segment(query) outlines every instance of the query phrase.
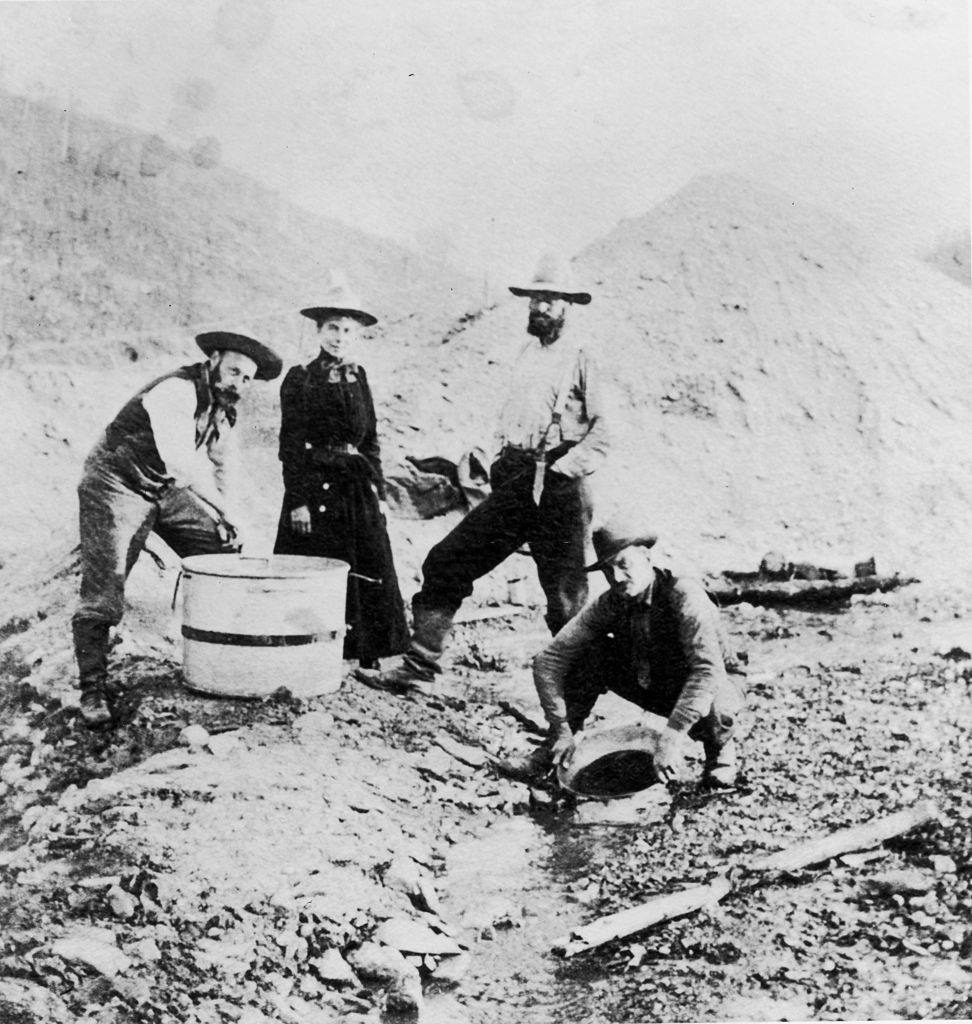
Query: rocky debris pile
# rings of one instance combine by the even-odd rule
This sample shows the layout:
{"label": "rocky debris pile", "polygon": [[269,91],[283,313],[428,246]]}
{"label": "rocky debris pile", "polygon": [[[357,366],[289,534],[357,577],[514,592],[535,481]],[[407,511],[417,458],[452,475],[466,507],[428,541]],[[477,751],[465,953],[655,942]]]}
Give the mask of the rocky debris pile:
{"label": "rocky debris pile", "polygon": [[[491,774],[491,761],[529,749],[537,709],[530,696],[529,659],[546,635],[540,621],[475,624],[458,628],[449,684],[427,703],[392,700],[351,684],[327,699],[232,702],[187,694],[158,621],[145,634],[137,614],[123,628],[114,670],[139,691],[123,724],[109,735],[77,728],[62,614],[17,618],[1,630],[0,655],[17,681],[4,688],[0,710],[0,860],[6,928],[0,944],[0,1004],[35,1020],[156,1021],[375,1020],[382,1010],[418,1006],[477,1024],[523,1019],[531,1006],[572,1007],[578,1020],[725,1016],[734,999],[802,1000],[815,1014],[913,1016],[958,1003],[967,979],[971,785],[966,760],[970,604],[959,596],[910,588],[857,600],[842,614],[738,606],[728,611],[735,646],[748,656],[751,707],[741,785],[735,794],[703,799],[691,782],[671,798],[626,807],[572,803]],[[724,864],[924,798],[933,797],[947,814],[942,823],[862,859],[799,875],[799,883],[732,898],[711,916],[677,921],[553,968],[549,942],[575,924],[707,877]],[[697,750],[687,776],[699,775]]]}
{"label": "rocky debris pile", "polygon": [[[372,692],[349,688],[329,700],[298,702],[284,693],[262,702],[225,702],[184,693],[173,661],[142,650],[116,661],[117,677],[142,691],[125,721],[110,735],[79,730],[74,708],[64,702],[71,664],[42,657],[4,696],[0,785],[9,815],[2,821],[0,871],[17,895],[5,906],[9,928],[0,947],[1,996],[30,1022],[53,1004],[65,1019],[86,1010],[90,1020],[309,1021],[328,1013],[417,1012],[428,989],[442,995],[459,985],[470,964],[468,947],[481,938],[481,925],[449,922],[435,889],[446,847],[475,830],[476,815],[522,813],[528,807],[526,789],[489,775],[481,738],[500,744],[511,726],[487,706],[468,707],[467,722],[479,732],[475,746],[455,734],[454,706],[433,705],[430,719],[416,727],[396,702],[376,716]],[[28,643],[30,627],[8,637],[7,651]]]}

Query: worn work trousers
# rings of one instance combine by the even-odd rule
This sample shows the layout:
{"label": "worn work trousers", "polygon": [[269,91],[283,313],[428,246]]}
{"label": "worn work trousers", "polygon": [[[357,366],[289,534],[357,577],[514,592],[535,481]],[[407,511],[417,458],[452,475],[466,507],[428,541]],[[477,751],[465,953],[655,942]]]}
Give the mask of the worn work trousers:
{"label": "worn work trousers", "polygon": [[72,620],[75,649],[82,691],[106,687],[110,627],[118,624],[123,616],[125,582],[151,532],[155,531],[181,558],[196,554],[227,553],[233,549],[220,540],[216,522],[206,506],[188,490],[169,487],[157,501],[149,501],[134,492],[98,458],[98,448],[88,460],[78,489],[80,534],[81,580],[80,602]]}
{"label": "worn work trousers", "polygon": [[583,605],[589,592],[584,567],[587,535],[592,513],[588,487],[583,479],[569,478],[548,469],[539,506],[533,503],[534,458],[528,453],[507,449],[491,467],[491,496],[473,509],[445,538],[431,549],[423,565],[423,585],[413,599],[414,629],[406,661],[415,671],[427,676],[436,672],[446,636],[460,605],[472,592],[474,582],[500,564],[523,544],[528,543],[547,602],[546,621],[551,633],[556,633]]}
{"label": "worn work trousers", "polygon": [[[656,715],[667,718],[677,702],[678,694],[640,686],[629,653],[612,637],[606,637],[590,647],[581,661],[570,671],[565,682],[565,698],[569,726],[575,732],[581,729],[599,697],[609,691]],[[745,705],[745,698],[742,690],[731,675],[725,675],[716,687],[711,708],[689,729],[689,737],[703,742],[707,756],[715,754],[734,735],[739,715]]]}

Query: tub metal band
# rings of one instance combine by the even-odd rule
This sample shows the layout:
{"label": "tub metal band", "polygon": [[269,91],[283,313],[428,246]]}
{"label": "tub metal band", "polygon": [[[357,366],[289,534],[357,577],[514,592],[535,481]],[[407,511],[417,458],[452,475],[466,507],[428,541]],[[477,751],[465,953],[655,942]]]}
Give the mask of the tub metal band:
{"label": "tub metal band", "polygon": [[181,632],[185,639],[206,643],[248,647],[283,647],[300,646],[322,642],[337,640],[342,634],[337,630],[308,634],[266,635],[230,633],[206,630],[183,624]]}

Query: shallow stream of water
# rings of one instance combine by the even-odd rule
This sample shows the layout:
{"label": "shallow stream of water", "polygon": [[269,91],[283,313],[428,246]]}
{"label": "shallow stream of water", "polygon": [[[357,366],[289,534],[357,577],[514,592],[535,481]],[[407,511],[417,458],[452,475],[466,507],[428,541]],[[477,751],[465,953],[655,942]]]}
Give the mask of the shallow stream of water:
{"label": "shallow stream of water", "polygon": [[[493,939],[480,940],[474,947],[471,971],[459,993],[472,1024],[502,1024],[526,1020],[538,1024],[568,1022],[586,1024],[607,1020],[598,1008],[598,990],[613,983],[609,972],[590,957],[567,961],[550,951],[555,941],[592,916],[586,904],[597,896],[589,892],[589,877],[605,864],[616,861],[632,827],[604,824],[582,826],[569,814],[545,823],[525,815],[495,823],[479,836],[460,843],[450,850],[442,894],[449,918],[469,922],[509,914],[511,925],[493,927]],[[429,1007],[434,1019],[436,997],[432,997]]]}

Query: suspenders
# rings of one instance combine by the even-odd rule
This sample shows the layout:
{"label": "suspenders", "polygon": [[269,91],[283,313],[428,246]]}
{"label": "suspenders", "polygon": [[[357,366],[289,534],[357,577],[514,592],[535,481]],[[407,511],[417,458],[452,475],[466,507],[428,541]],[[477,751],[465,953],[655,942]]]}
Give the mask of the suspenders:
{"label": "suspenders", "polygon": [[560,424],[574,374],[579,365],[580,350],[576,350],[571,359],[566,362],[558,387],[551,415],[551,420],[543,434],[535,456],[534,473],[532,495],[534,503],[538,506],[543,492],[547,462],[546,457],[552,430]]}

